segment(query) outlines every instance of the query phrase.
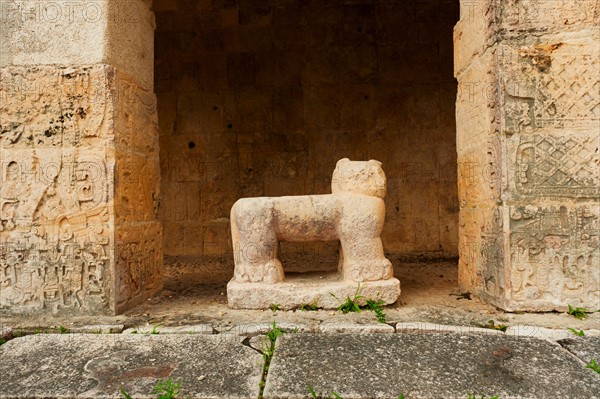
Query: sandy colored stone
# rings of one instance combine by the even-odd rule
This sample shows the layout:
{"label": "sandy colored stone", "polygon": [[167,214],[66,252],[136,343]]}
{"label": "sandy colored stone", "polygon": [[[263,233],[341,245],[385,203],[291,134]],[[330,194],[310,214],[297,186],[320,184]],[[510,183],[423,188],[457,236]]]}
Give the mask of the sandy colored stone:
{"label": "sandy colored stone", "polygon": [[[338,274],[328,274],[321,279],[322,274],[306,273],[289,274],[283,282],[273,284],[229,282],[227,298],[229,306],[235,309],[269,309],[271,305],[277,305],[284,310],[300,308],[304,305],[311,305],[326,309],[336,309],[348,298],[353,298],[358,292],[367,299],[381,300],[385,304],[390,304],[396,301],[400,293],[399,281],[394,278],[386,280],[365,282],[359,286],[356,282],[340,280]],[[362,306],[366,299],[362,299],[358,301]]]}
{"label": "sandy colored stone", "polygon": [[[329,193],[331,165],[341,158],[381,160],[386,167],[389,188],[386,198],[386,223],[381,235],[386,251],[400,253],[429,252],[443,256],[457,256],[458,220],[454,106],[457,88],[452,76],[452,29],[459,17],[459,1],[428,1],[405,3],[383,1],[325,4],[295,1],[266,5],[258,12],[252,3],[197,2],[193,5],[171,1],[153,2],[156,15],[156,90],[160,105],[162,177],[161,211],[170,234],[165,235],[165,254],[176,256],[231,255],[229,226],[216,234],[211,222],[227,218],[235,200],[245,197],[320,194]],[[337,248],[306,245],[285,248],[318,257],[337,257]],[[198,204],[198,197],[203,204],[197,217],[192,211]],[[308,263],[301,271],[313,270]]]}
{"label": "sandy colored stone", "polygon": [[[455,72],[460,88],[457,103],[457,145],[459,168],[460,231],[459,236],[459,281],[461,288],[505,310],[540,311],[565,310],[567,304],[595,309],[599,306],[600,260],[598,253],[598,206],[600,176],[597,165],[599,95],[597,89],[600,73],[598,46],[598,5],[593,2],[569,3],[523,1],[518,4],[495,2],[472,4],[463,3],[461,19],[455,30]],[[524,29],[533,34],[522,35]]]}
{"label": "sandy colored stone", "polygon": [[12,329],[9,327],[0,327],[0,339],[7,339],[11,337],[12,335]]}
{"label": "sandy colored stone", "polygon": [[4,205],[0,217],[0,258],[7,266],[0,276],[0,308],[15,312],[46,312],[56,314],[114,314],[143,301],[160,289],[162,284],[162,229],[158,219],[159,185],[158,135],[154,94],[138,86],[134,79],[106,65],[81,67],[7,67],[0,70],[3,84],[1,90],[2,134],[0,153],[2,180],[0,199]]}
{"label": "sandy colored stone", "polygon": [[264,322],[262,323],[240,324],[222,332],[227,333],[236,334],[242,336],[251,336],[264,335],[273,329],[274,325],[279,329],[288,333],[295,333],[314,332],[311,327],[304,324],[283,321],[283,322],[274,320],[274,322],[268,323]]}
{"label": "sandy colored stone", "polygon": [[69,333],[81,333],[102,334],[117,334],[123,332],[125,326],[121,325],[88,325],[84,326],[80,326],[68,328]]}
{"label": "sandy colored stone", "polygon": [[[276,304],[285,309],[299,307],[303,304],[313,304],[325,308],[332,308],[353,294],[348,290],[363,283],[363,295],[375,299],[381,299],[387,304],[395,302],[399,293],[399,281],[394,278],[391,263],[384,255],[380,237],[385,215],[386,180],[380,162],[372,160],[367,162],[351,161],[346,158],[338,162],[332,178],[332,194],[315,196],[272,197],[246,198],[237,201],[231,211],[231,223],[235,262],[234,277],[228,285],[228,304],[234,308],[269,308],[269,304]],[[293,282],[287,280],[277,253],[278,242],[330,241],[339,240],[341,244],[338,274],[325,279],[317,274],[306,274]],[[375,296],[370,295],[374,289],[378,290]]]}

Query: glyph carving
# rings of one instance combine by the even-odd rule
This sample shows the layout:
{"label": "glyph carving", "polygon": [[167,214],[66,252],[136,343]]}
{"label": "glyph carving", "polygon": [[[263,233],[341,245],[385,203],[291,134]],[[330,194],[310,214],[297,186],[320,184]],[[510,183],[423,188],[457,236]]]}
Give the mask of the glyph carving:
{"label": "glyph carving", "polygon": [[511,274],[512,293],[515,301],[526,301],[533,306],[538,302],[592,304],[600,300],[600,287],[598,277],[598,270],[600,266],[600,258],[598,254],[600,229],[600,216],[597,207],[584,206],[572,208],[566,206],[548,207],[528,205],[529,206],[512,207],[510,212],[511,226],[510,244],[512,269]]}

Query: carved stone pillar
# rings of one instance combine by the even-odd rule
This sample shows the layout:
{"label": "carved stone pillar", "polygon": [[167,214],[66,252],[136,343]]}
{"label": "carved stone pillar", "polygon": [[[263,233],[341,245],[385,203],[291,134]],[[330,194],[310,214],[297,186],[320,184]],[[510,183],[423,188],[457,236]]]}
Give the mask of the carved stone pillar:
{"label": "carved stone pillar", "polygon": [[457,102],[457,142],[459,165],[460,227],[460,285],[499,307],[509,310],[562,310],[569,304],[597,310],[600,306],[600,257],[599,242],[600,220],[600,102],[599,3],[594,0],[563,2],[551,0],[493,0],[477,1],[461,0],[461,20],[455,28],[455,72],[459,82],[459,96]]}
{"label": "carved stone pillar", "polygon": [[156,101],[153,92],[153,40],[154,20],[147,1],[63,1],[1,0],[0,56],[0,310],[17,313],[108,314],[118,313],[144,300],[162,287],[162,231],[158,216],[160,178]]}

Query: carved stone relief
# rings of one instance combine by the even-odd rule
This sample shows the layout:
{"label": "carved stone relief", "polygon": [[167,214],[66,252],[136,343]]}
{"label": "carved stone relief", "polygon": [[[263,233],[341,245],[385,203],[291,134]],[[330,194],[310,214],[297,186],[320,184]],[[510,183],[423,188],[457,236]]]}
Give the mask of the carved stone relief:
{"label": "carved stone relief", "polygon": [[529,205],[510,208],[510,218],[511,282],[512,296],[515,301],[525,301],[533,304],[537,302],[581,304],[590,306],[597,305],[600,298],[600,287],[598,279],[598,270],[600,266],[599,238],[600,232],[600,208],[592,206],[569,207],[565,206],[537,206]]}
{"label": "carved stone relief", "polygon": [[600,194],[600,155],[598,151],[600,138],[591,136],[565,135],[537,135],[525,135],[520,138],[516,154],[517,173],[515,177],[516,187],[519,193],[529,195],[544,195],[574,197],[597,198]]}

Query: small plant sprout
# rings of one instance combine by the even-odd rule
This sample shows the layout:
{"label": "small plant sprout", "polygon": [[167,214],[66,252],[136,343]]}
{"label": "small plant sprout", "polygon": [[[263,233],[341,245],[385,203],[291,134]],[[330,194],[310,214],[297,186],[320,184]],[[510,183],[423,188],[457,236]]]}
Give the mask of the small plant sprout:
{"label": "small plant sprout", "polygon": [[266,334],[265,339],[263,343],[263,349],[262,353],[263,357],[263,370],[261,380],[259,383],[259,392],[258,399],[262,399],[264,391],[266,381],[266,377],[268,373],[270,365],[275,349],[275,345],[277,338],[285,333],[285,332],[277,326],[274,320],[272,327]]}
{"label": "small plant sprout", "polygon": [[150,331],[143,331],[138,327],[131,331],[131,334],[143,334],[148,335],[148,334],[152,335],[156,335],[160,334],[159,328],[160,326],[160,324],[156,324],[158,325],[154,325]]}
{"label": "small plant sprout", "polygon": [[[328,396],[328,399],[343,399],[339,394],[333,391],[331,391],[331,395],[334,395],[332,396]],[[317,398],[319,397],[317,395],[311,386],[309,384],[308,388],[312,398],[318,399]]]}
{"label": "small plant sprout", "polygon": [[270,304],[269,308],[270,308],[271,311],[275,312],[281,310],[279,304]]}
{"label": "small plant sprout", "polygon": [[[478,399],[476,395],[474,394],[468,394],[468,399]],[[500,399],[499,396],[492,396],[494,397],[489,397],[489,399]],[[486,399],[486,397],[482,395],[480,399]]]}
{"label": "small plant sprout", "polygon": [[[343,399],[341,395],[333,391],[331,391],[331,395],[333,396],[328,396],[328,398],[326,399]],[[317,399],[319,398],[313,388],[309,385],[308,384],[308,389],[310,393],[312,398]],[[404,394],[401,393],[398,397],[398,399],[406,399]]]}
{"label": "small plant sprout", "polygon": [[159,333],[158,327],[161,325],[154,325],[152,329],[149,333],[149,334],[154,335],[160,334]]}
{"label": "small plant sprout", "polygon": [[383,311],[383,306],[384,302],[382,300],[378,300],[376,301],[372,299],[367,299],[365,308],[374,312],[377,319],[380,323],[386,323],[386,316],[384,312]]}
{"label": "small plant sprout", "polygon": [[587,310],[586,308],[578,307],[572,307],[569,303],[568,308],[568,314],[580,320],[584,320],[587,316]]}
{"label": "small plant sprout", "polygon": [[507,330],[508,326],[501,324],[497,324],[493,321],[495,320],[489,320],[488,323],[482,326],[483,328],[487,328],[504,332]]}
{"label": "small plant sprout", "polygon": [[[381,323],[386,323],[386,316],[383,311],[383,306],[384,302],[381,300],[377,300],[371,299],[361,295],[359,295],[360,291],[360,283],[353,297],[348,296],[345,301],[340,304],[336,310],[341,311],[345,314],[352,312],[360,313],[362,309],[370,310],[374,312],[378,321]],[[329,294],[339,301],[339,299],[332,293]],[[365,305],[360,305],[362,300],[365,300]]]}
{"label": "small plant sprout", "polygon": [[[359,295],[360,291],[360,282],[357,287],[356,291],[353,297],[347,296],[345,301],[340,304],[336,310],[341,311],[345,314],[351,312],[357,312],[357,313],[361,311],[359,304],[360,300],[365,299],[365,296]],[[335,294],[331,293],[329,294],[336,299],[341,302],[341,301]]]}
{"label": "small plant sprout", "polygon": [[156,399],[176,399],[181,387],[181,379],[177,382],[173,382],[172,380],[168,379],[167,380],[158,382],[153,391],[154,394],[158,395]]}
{"label": "small plant sprout", "polygon": [[65,327],[61,325],[59,325],[58,328],[59,333],[61,334],[65,334],[69,332],[69,330]]}
{"label": "small plant sprout", "polygon": [[[152,391],[153,394],[157,395],[155,399],[177,399],[181,386],[181,380],[174,382],[170,379],[168,379],[163,381],[159,381]],[[125,399],[133,399],[131,395],[122,387],[120,389],[121,393]]]}
{"label": "small plant sprout", "polygon": [[585,367],[593,370],[597,373],[600,374],[600,365],[594,360],[596,359],[591,359],[590,361]]}
{"label": "small plant sprout", "polygon": [[575,335],[578,336],[582,337],[585,336],[585,332],[582,330],[577,330],[573,328],[566,328]]}
{"label": "small plant sprout", "polygon": [[299,309],[302,311],[316,311],[320,309],[317,305],[313,304],[302,304]]}

